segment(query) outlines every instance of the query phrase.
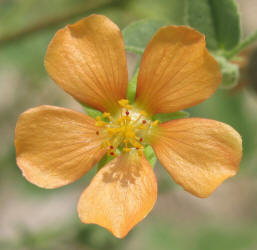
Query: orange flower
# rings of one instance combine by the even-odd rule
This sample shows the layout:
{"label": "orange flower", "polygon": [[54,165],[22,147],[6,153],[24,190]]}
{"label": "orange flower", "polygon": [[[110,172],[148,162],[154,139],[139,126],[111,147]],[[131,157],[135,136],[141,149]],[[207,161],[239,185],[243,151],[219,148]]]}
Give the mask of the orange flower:
{"label": "orange flower", "polygon": [[157,185],[154,173],[143,153],[146,145],[151,145],[160,161],[175,181],[187,191],[199,197],[207,197],[226,179],[236,174],[241,157],[242,148],[240,135],[231,127],[223,123],[211,120],[196,118],[179,119],[159,124],[150,118],[157,113],[170,113],[193,106],[209,98],[216,90],[222,78],[218,64],[208,52],[205,46],[205,39],[202,34],[188,27],[168,26],[160,29],[154,36],[145,50],[140,67],[135,103],[131,104],[126,99],[128,80],[125,51],[121,33],[118,27],[107,18],[100,15],[92,15],[76,23],[58,31],[49,45],[44,64],[49,74],[58,85],[79,101],[103,112],[103,116],[94,119],[84,114],[63,108],[48,106],[42,106],[28,110],[21,115],[17,124],[15,141],[18,165],[27,179],[36,185],[45,188],[56,188],[71,183],[85,174],[106,154],[115,156],[112,160],[99,170],[80,198],[78,209],[79,216],[82,222],[98,224],[108,229],[116,236],[122,238],[140,221],[148,214],[155,204],[157,193]]}

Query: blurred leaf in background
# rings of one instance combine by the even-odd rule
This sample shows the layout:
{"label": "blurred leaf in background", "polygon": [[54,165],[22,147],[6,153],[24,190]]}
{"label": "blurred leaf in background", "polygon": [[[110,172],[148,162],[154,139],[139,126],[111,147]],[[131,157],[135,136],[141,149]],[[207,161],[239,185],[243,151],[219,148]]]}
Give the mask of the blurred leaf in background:
{"label": "blurred leaf in background", "polygon": [[148,19],[150,20],[142,20],[135,22],[134,22],[126,27],[123,31],[124,41],[126,49],[127,50],[132,52],[141,54],[143,53],[146,46],[154,34],[163,26],[167,25],[169,23],[166,21],[154,20]]}
{"label": "blurred leaf in background", "polygon": [[241,34],[240,19],[238,9],[236,4],[234,0],[198,0],[200,1],[185,0],[185,23],[201,32],[206,35],[207,43],[207,47],[211,50],[231,50],[240,42]]}

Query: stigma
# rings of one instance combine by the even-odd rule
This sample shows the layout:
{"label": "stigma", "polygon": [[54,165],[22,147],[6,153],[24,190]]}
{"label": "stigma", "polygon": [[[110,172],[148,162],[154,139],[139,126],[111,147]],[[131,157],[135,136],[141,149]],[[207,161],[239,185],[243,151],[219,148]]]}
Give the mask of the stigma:
{"label": "stigma", "polygon": [[158,120],[152,121],[148,115],[145,111],[136,109],[131,105],[127,99],[123,99],[118,101],[120,108],[119,112],[114,115],[106,112],[101,116],[96,117],[96,121],[95,125],[100,129],[96,131],[96,135],[100,135],[106,138],[101,147],[106,149],[108,155],[116,157],[120,152],[130,153],[128,152],[137,152],[140,156],[143,154],[144,148],[149,142],[149,137],[151,133],[152,129],[158,125]]}

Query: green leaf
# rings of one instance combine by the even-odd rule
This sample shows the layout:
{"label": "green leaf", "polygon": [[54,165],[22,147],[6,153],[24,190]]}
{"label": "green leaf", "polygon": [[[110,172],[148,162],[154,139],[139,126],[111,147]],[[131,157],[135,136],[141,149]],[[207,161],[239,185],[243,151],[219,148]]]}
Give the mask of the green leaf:
{"label": "green leaf", "polygon": [[154,167],[155,164],[157,160],[157,158],[153,149],[150,145],[146,146],[144,149],[144,153],[146,158],[152,167]]}
{"label": "green leaf", "polygon": [[220,86],[222,88],[224,88],[229,89],[234,87],[237,85],[239,78],[239,69],[238,65],[234,64],[233,64],[227,60],[227,59],[222,56],[215,56],[215,58],[218,62],[220,66],[222,74],[222,82]]}
{"label": "green leaf", "polygon": [[139,54],[143,53],[146,46],[154,34],[163,26],[167,25],[167,21],[161,21],[146,19],[147,20],[143,20],[137,21],[129,25],[123,30],[123,34],[126,50]]}
{"label": "green leaf", "polygon": [[225,50],[230,50],[236,46],[239,43],[241,34],[240,25],[240,18],[237,6],[234,0],[185,0],[186,2],[185,9],[186,23],[192,27],[198,30],[202,33],[206,35],[207,47],[212,50],[216,50],[220,49]]}
{"label": "green leaf", "polygon": [[185,111],[180,111],[176,112],[167,114],[157,114],[152,117],[153,120],[159,120],[161,122],[165,122],[170,120],[184,118],[189,117],[189,113]]}
{"label": "green leaf", "polygon": [[87,114],[92,117],[95,118],[98,116],[101,116],[102,114],[100,111],[90,107],[83,104],[82,105],[84,108]]}

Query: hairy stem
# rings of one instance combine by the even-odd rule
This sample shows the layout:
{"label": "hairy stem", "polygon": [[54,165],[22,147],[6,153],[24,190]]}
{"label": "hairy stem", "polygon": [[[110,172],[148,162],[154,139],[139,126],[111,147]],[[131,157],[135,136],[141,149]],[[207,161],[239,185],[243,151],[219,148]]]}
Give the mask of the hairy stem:
{"label": "hairy stem", "polygon": [[257,30],[254,32],[243,40],[243,41],[232,50],[227,53],[226,52],[226,57],[227,59],[231,59],[232,58],[238,54],[245,48],[253,43],[257,40]]}

